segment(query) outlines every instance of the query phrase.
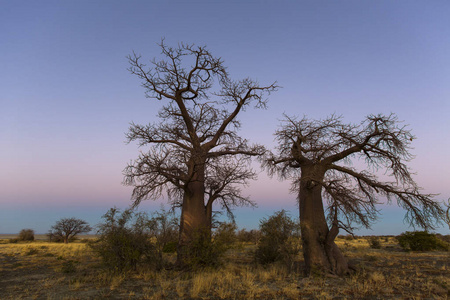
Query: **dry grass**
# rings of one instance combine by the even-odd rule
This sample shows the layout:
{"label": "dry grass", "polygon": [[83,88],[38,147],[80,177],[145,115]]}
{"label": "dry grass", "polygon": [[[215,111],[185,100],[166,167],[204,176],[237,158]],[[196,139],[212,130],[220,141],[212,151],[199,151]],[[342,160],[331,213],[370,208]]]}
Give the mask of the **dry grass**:
{"label": "dry grass", "polygon": [[[98,259],[93,256],[86,244],[76,243],[66,245],[39,241],[28,243],[7,244],[5,239],[0,245],[0,299],[194,299],[448,299],[450,294],[450,252],[434,252],[412,253],[403,252],[397,247],[394,238],[381,239],[383,249],[370,249],[366,239],[361,238],[354,240],[338,239],[338,243],[348,258],[360,269],[357,273],[344,278],[326,277],[304,278],[300,272],[288,272],[284,266],[276,264],[265,267],[255,265],[252,257],[253,245],[248,245],[229,252],[224,266],[217,270],[206,270],[192,273],[169,270],[159,272],[142,269],[132,273],[122,274],[110,274],[101,267]],[[297,261],[301,268],[302,260],[300,255]]]}

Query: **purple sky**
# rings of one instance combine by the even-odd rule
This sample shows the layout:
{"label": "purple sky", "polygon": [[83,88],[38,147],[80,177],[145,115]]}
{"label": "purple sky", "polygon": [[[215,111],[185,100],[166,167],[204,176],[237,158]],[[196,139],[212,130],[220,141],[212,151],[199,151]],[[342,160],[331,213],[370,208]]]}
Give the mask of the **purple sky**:
{"label": "purple sky", "polygon": [[[125,207],[130,204],[131,188],[122,186],[122,170],[129,161],[137,157],[139,148],[134,144],[126,145],[124,135],[130,122],[143,123],[154,122],[161,103],[145,98],[139,80],[128,73],[126,56],[134,50],[148,60],[161,55],[157,44],[163,36],[169,45],[185,42],[206,45],[213,54],[223,58],[233,79],[252,77],[265,85],[277,80],[283,88],[270,97],[268,111],[249,110],[241,114],[243,136],[270,148],[274,147],[273,136],[283,112],[315,118],[323,118],[333,113],[342,114],[348,122],[358,122],[370,113],[395,113],[410,126],[417,138],[413,143],[415,159],[409,164],[417,174],[416,179],[425,192],[440,193],[438,199],[445,200],[450,197],[450,17],[450,1],[257,1],[0,1],[0,140],[0,233],[14,233],[23,228],[32,228],[39,232],[46,232],[59,218],[73,216],[87,220],[93,225],[100,221],[100,217],[111,206]],[[258,181],[245,191],[258,203],[259,208],[236,210],[238,226],[256,229],[260,219],[282,208],[290,210],[292,216],[297,216],[295,195],[289,193],[289,182],[281,183],[261,173]],[[397,234],[408,229],[403,223],[403,212],[395,207],[382,207],[382,220],[373,226],[373,231],[359,231],[364,234]],[[142,210],[158,209],[165,200],[143,204]],[[449,234],[448,228],[440,228],[440,232]]]}

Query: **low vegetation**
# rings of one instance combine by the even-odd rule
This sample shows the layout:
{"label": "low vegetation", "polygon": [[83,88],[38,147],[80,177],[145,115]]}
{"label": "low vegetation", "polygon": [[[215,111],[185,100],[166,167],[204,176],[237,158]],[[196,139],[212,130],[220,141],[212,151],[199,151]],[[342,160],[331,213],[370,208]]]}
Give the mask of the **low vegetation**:
{"label": "low vegetation", "polygon": [[30,229],[22,229],[19,234],[18,239],[18,240],[23,241],[33,241],[34,239],[34,230]]}
{"label": "low vegetation", "polygon": [[[264,240],[262,231],[260,242],[256,244],[252,241],[241,242],[237,239],[243,232],[236,234],[232,225],[225,224],[215,230],[214,240],[222,239],[221,243],[228,245],[224,253],[219,267],[202,267],[189,271],[173,268],[176,258],[176,253],[161,252],[167,264],[158,270],[151,264],[141,263],[132,268],[118,272],[106,267],[102,259],[84,238],[68,244],[49,242],[37,238],[32,242],[23,242],[9,243],[8,237],[0,240],[0,299],[178,299],[339,299],[422,299],[447,299],[450,295],[450,252],[441,250],[429,251],[404,251],[395,236],[375,237],[381,246],[375,249],[372,245],[373,237],[357,237],[343,236],[335,240],[357,270],[351,275],[342,278],[322,276],[303,277],[304,262],[301,251],[292,257],[294,263],[291,269],[281,260],[263,265],[255,261],[255,254]],[[121,212],[115,215],[116,221],[123,217]],[[156,245],[154,238],[151,242]]]}
{"label": "low vegetation", "polygon": [[418,231],[414,232],[406,232],[397,237],[398,242],[403,249],[407,251],[424,251],[439,250],[448,251],[450,247],[450,244],[443,240],[438,238],[435,234],[432,234],[425,231]]}
{"label": "low vegetation", "polygon": [[300,250],[299,246],[300,244],[300,230],[299,223],[290,218],[286,211],[282,210],[267,218],[262,220],[260,226],[260,239],[255,254],[256,260],[263,265],[280,261],[284,262],[287,266],[291,267]]}

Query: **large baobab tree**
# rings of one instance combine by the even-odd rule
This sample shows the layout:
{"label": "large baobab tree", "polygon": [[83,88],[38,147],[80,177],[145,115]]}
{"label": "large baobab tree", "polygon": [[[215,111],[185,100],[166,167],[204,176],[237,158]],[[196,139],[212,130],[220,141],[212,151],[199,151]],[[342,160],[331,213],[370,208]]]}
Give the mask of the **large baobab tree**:
{"label": "large baobab tree", "polygon": [[[151,67],[147,67],[136,54],[129,56],[130,72],[141,79],[148,98],[163,100],[164,104],[159,112],[159,122],[146,125],[132,124],[127,135],[128,142],[137,141],[140,146],[149,146],[149,150],[141,153],[138,159],[128,165],[124,172],[124,183],[135,187],[131,196],[136,206],[144,199],[157,199],[165,192],[171,200],[180,196],[181,208],[180,231],[178,254],[178,263],[183,264],[189,245],[200,230],[210,235],[210,204],[204,200],[223,199],[223,203],[232,204],[225,194],[236,183],[244,183],[255,176],[251,171],[237,168],[232,176],[225,174],[232,169],[233,159],[244,159],[245,157],[262,155],[265,151],[263,147],[258,145],[251,145],[237,134],[240,124],[236,116],[250,106],[265,108],[267,100],[263,96],[277,89],[275,83],[267,86],[261,86],[255,81],[247,78],[239,81],[231,81],[221,58],[214,57],[205,47],[182,44],[175,48],[167,46],[163,41],[160,45],[164,59],[151,61]],[[241,198],[237,197],[234,203],[238,203]]]}
{"label": "large baobab tree", "polygon": [[[398,121],[394,114],[388,116],[374,115],[368,116],[362,123],[355,125],[343,123],[340,117],[332,116],[326,119],[315,121],[304,118],[300,120],[286,116],[281,128],[275,133],[278,144],[277,153],[269,155],[264,163],[270,174],[278,173],[283,178],[293,178],[293,190],[298,193],[303,250],[307,273],[320,272],[342,275],[349,272],[348,262],[334,242],[341,228],[350,233],[353,229],[352,224],[357,223],[368,228],[377,216],[376,206],[379,202],[379,197],[386,198],[389,204],[395,199],[397,204],[406,210],[405,220],[411,225],[429,229],[446,216],[441,206],[433,199],[433,194],[422,194],[405,163],[412,158],[408,148],[413,138],[409,130]],[[386,182],[379,179],[380,170],[382,176],[391,175],[395,181]],[[352,166],[352,159],[354,164],[366,166],[361,171]]]}

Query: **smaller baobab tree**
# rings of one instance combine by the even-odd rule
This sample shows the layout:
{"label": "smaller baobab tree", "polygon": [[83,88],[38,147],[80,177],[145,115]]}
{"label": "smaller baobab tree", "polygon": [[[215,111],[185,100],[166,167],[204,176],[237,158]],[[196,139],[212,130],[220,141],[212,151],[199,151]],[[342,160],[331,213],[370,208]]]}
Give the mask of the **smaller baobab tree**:
{"label": "smaller baobab tree", "polygon": [[[389,205],[395,199],[397,204],[406,210],[405,219],[410,225],[430,229],[436,224],[445,219],[445,212],[438,202],[433,200],[434,194],[423,194],[413,179],[410,171],[406,164],[412,157],[409,146],[414,137],[406,127],[401,125],[396,116],[392,114],[388,116],[380,115],[371,115],[358,125],[344,124],[341,117],[332,116],[323,120],[309,120],[305,118],[300,120],[286,116],[283,124],[275,134],[278,145],[278,153],[269,155],[263,163],[271,175],[278,173],[282,179],[289,178],[293,180],[292,190],[298,193],[303,250],[307,274],[314,272],[329,273],[341,275],[349,272],[348,262],[334,242],[341,228],[351,234],[354,229],[351,224],[358,224],[368,228],[377,217],[378,213],[376,206],[379,202],[378,197],[386,198]],[[380,181],[377,174],[380,170],[396,179],[391,182]],[[368,167],[360,171],[351,166],[352,160],[356,160],[357,165],[364,164]]]}

